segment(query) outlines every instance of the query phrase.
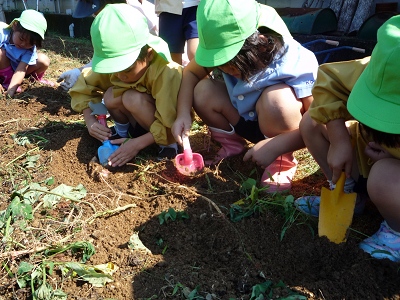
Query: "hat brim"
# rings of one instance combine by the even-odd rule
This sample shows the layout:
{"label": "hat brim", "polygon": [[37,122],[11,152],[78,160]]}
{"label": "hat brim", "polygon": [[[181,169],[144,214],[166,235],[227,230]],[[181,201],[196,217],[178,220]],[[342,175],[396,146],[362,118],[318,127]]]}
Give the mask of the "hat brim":
{"label": "hat brim", "polygon": [[245,41],[244,40],[237,43],[217,49],[207,49],[199,45],[196,51],[195,58],[196,63],[201,66],[206,67],[214,67],[223,65],[228,62],[232,59],[238,54],[242,47]]}
{"label": "hat brim", "polygon": [[137,59],[140,53],[140,48],[139,50],[131,52],[127,54],[116,57],[109,58],[105,58],[94,55],[92,59],[92,70],[97,73],[107,73],[109,74],[119,72],[124,70],[131,66]]}
{"label": "hat brim", "polygon": [[93,7],[93,4],[85,1],[78,1],[78,2],[72,15],[73,18],[83,18],[88,17],[96,13],[96,12],[101,8],[97,5]]}
{"label": "hat brim", "polygon": [[382,98],[372,92],[367,84],[366,78],[368,70],[366,69],[361,75],[354,86],[350,94],[347,105],[348,110],[353,117],[361,123],[366,125],[371,128],[383,132],[393,134],[400,134],[400,107],[396,101],[392,102]]}
{"label": "hat brim", "polygon": [[36,27],[31,25],[31,24],[24,21],[19,18],[16,18],[10,23],[9,28],[10,26],[11,28],[15,21],[18,21],[24,29],[37,33],[44,41],[45,37],[44,34],[46,30],[41,30]]}

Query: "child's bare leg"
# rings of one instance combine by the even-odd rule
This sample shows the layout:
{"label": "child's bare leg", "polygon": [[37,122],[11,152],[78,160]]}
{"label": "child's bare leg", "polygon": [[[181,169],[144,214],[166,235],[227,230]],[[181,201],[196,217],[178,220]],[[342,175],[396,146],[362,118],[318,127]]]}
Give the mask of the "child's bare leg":
{"label": "child's bare leg", "polygon": [[209,126],[210,126],[227,131],[231,131],[230,124],[236,125],[240,117],[237,111],[231,103],[227,91],[226,86],[223,82],[213,81],[209,79],[205,79],[198,83],[194,91],[194,98],[193,107],[200,118]]}
{"label": "child's bare leg", "polygon": [[181,65],[182,65],[182,53],[171,53],[171,57],[173,61]]}
{"label": "child's bare leg", "polygon": [[198,38],[195,38],[187,40],[187,55],[190,61],[191,60],[194,58],[199,42],[199,40]]}
{"label": "child's bare leg", "polygon": [[151,96],[146,93],[142,93],[131,89],[127,91],[122,95],[122,105],[129,113],[128,117],[132,120],[132,118],[144,128],[144,129],[149,130],[151,125],[155,120],[154,116],[156,109],[155,105],[155,101]]}
{"label": "child's bare leg", "polygon": [[112,117],[114,121],[115,121],[122,124],[129,123],[129,112],[123,107],[122,102],[122,96],[116,97],[114,99],[113,92],[113,88],[111,87],[109,88],[108,88],[103,97],[105,106],[106,106],[108,111]]}
{"label": "child's bare leg", "polygon": [[35,65],[31,65],[29,66],[26,74],[30,74],[35,73],[38,75],[43,74],[48,68],[50,64],[50,60],[46,54],[38,52],[38,57]]}
{"label": "child's bare leg", "polygon": [[7,68],[9,65],[10,67],[10,62],[7,56],[6,55],[6,50],[4,48],[0,48],[0,70]]}
{"label": "child's bare leg", "polygon": [[304,147],[299,130],[299,124],[302,117],[301,109],[303,105],[301,101],[297,99],[292,89],[283,83],[268,87],[264,90],[257,102],[256,108],[261,132],[270,139],[263,140],[256,144],[255,149],[260,144],[264,145],[258,151],[254,150],[253,156],[264,156],[269,158],[265,161],[269,162],[261,179],[261,185],[269,187],[268,192],[273,192],[286,190],[291,188],[291,182],[297,167],[297,161],[293,155],[293,151]]}
{"label": "child's bare leg", "polygon": [[375,162],[370,172],[367,185],[368,193],[372,202],[375,204],[383,218],[387,221],[388,225],[395,231],[400,232],[400,197],[399,199],[400,191],[400,161],[396,159],[383,159]]}
{"label": "child's bare leg", "polygon": [[302,107],[302,102],[297,99],[290,87],[284,84],[278,84],[267,88],[264,90],[257,103],[256,108],[259,121],[259,125],[262,133],[268,137],[273,137],[279,134],[295,130],[299,128],[299,124],[302,117],[301,111]]}
{"label": "child's bare leg", "polygon": [[318,123],[311,118],[307,111],[303,116],[303,117],[300,123],[300,132],[302,136],[304,142],[308,150],[318,164],[321,168],[327,179],[332,179],[332,173],[328,164],[327,159],[328,152],[330,144],[327,132],[326,126]]}

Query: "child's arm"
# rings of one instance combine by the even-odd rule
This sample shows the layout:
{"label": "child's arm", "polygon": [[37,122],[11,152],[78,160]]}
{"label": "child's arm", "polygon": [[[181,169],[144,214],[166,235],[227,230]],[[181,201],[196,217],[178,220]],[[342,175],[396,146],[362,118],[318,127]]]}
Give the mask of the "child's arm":
{"label": "child's arm", "polygon": [[6,94],[10,96],[11,97],[13,97],[18,87],[22,82],[25,77],[28,68],[28,64],[24,62],[20,62],[15,70],[13,75],[9,86],[6,92]]}
{"label": "child's arm", "polygon": [[172,133],[177,142],[182,143],[181,137],[183,134],[188,135],[192,124],[191,111],[193,103],[194,88],[195,88],[198,82],[207,76],[207,73],[205,69],[197,64],[194,59],[183,69],[183,76],[181,85],[178,96],[177,113],[177,117],[172,127]]}
{"label": "child's arm", "polygon": [[328,151],[327,158],[327,162],[332,172],[332,182],[335,184],[344,170],[347,178],[350,178],[352,170],[353,164],[353,150],[349,133],[345,123],[345,119],[336,119],[328,122],[326,125],[328,137],[330,144]]}
{"label": "child's arm", "polygon": [[297,129],[292,131],[283,133],[276,136],[272,138],[268,138],[261,141],[257,143],[251,148],[247,151],[243,158],[243,161],[251,160],[258,165],[263,168],[265,168],[269,165],[275,160],[283,153],[292,152],[305,147],[303,140],[300,133],[300,129]]}
{"label": "child's arm", "polygon": [[357,80],[368,64],[369,58],[364,59],[342,62],[321,65],[318,71],[317,79],[312,92],[314,97],[313,101],[308,112],[311,118],[315,121],[326,126],[329,144],[327,156],[327,163],[332,174],[331,182],[336,183],[343,169],[347,177],[351,177],[351,171],[353,163],[353,151],[348,131],[344,121],[353,119],[347,109],[347,100],[352,89]]}

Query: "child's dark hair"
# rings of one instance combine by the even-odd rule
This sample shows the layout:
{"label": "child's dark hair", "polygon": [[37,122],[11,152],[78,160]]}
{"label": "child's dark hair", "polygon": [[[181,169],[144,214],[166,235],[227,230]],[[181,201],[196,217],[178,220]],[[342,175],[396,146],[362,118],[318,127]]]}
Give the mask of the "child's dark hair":
{"label": "child's dark hair", "polygon": [[245,40],[244,44],[238,54],[231,60],[227,64],[237,68],[241,72],[242,80],[249,81],[251,76],[252,76],[267,68],[271,63],[284,45],[282,36],[267,28],[261,28]]}
{"label": "child's dark hair", "polygon": [[18,32],[22,33],[21,34],[24,38],[28,38],[31,45],[35,45],[37,48],[41,48],[42,44],[42,37],[37,33],[26,29],[17,21],[15,21],[15,24],[13,28],[13,31]]}
{"label": "child's dark hair", "polygon": [[400,134],[393,134],[387,133],[373,129],[365,125],[360,123],[368,136],[375,142],[381,145],[384,145],[390,148],[396,148],[400,147]]}

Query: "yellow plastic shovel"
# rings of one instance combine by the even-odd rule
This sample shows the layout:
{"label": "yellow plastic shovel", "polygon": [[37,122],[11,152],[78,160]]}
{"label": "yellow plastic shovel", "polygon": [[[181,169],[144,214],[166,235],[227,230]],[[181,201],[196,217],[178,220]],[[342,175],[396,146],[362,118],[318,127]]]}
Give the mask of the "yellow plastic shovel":
{"label": "yellow plastic shovel", "polygon": [[343,171],[333,191],[323,187],[321,193],[318,228],[319,236],[326,236],[331,241],[338,244],[346,240],[346,234],[348,229],[351,224],[354,211],[357,194],[355,193],[344,193],[345,174]]}

